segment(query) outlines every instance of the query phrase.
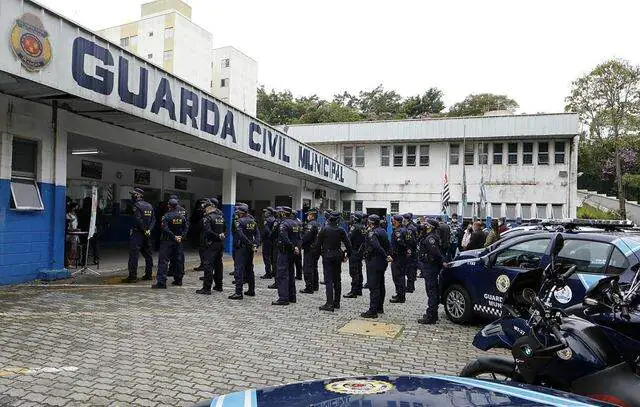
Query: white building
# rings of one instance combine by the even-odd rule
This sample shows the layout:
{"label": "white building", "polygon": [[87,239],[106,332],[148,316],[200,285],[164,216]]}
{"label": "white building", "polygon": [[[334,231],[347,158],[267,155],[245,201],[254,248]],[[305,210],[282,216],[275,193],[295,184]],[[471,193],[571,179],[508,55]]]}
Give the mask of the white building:
{"label": "white building", "polygon": [[[315,147],[329,156],[357,169],[358,179],[355,192],[343,192],[341,198],[343,210],[361,210],[377,213],[393,213],[436,214],[441,212],[441,200],[444,176],[447,175],[451,193],[451,211],[468,216],[497,216],[532,218],[576,216],[577,182],[577,167],[579,122],[576,114],[539,114],[535,115],[508,115],[459,118],[304,125],[291,125],[288,134]],[[463,207],[463,187],[466,183],[467,206]]]}
{"label": "white building", "polygon": [[232,46],[213,49],[213,82],[212,93],[222,100],[244,111],[250,115],[255,116],[257,109],[257,62]]}

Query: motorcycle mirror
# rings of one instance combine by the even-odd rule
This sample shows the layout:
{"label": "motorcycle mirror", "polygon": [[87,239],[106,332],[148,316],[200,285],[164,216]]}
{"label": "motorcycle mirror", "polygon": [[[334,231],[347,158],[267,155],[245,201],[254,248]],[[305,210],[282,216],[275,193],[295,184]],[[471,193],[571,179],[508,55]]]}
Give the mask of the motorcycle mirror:
{"label": "motorcycle mirror", "polygon": [[594,299],[590,298],[585,298],[583,301],[584,305],[590,306],[594,306],[598,305],[598,301]]}
{"label": "motorcycle mirror", "polygon": [[564,239],[562,235],[563,234],[557,233],[554,239],[553,244],[552,253],[554,257],[557,256],[564,246]]}

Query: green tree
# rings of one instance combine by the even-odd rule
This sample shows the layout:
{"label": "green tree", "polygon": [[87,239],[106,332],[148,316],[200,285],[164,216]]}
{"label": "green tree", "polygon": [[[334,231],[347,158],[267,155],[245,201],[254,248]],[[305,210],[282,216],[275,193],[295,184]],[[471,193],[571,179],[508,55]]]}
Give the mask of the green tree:
{"label": "green tree", "polygon": [[382,85],[379,85],[371,91],[361,91],[357,99],[359,109],[366,120],[379,120],[401,118],[400,111],[402,96],[395,91],[385,91]]}
{"label": "green tree", "polygon": [[462,101],[455,104],[449,109],[448,116],[452,117],[465,116],[480,116],[490,111],[497,110],[502,110],[515,111],[519,106],[517,102],[505,95],[499,95],[488,93],[484,93],[480,94],[470,94]]}
{"label": "green tree", "polygon": [[257,97],[257,117],[261,120],[273,125],[284,124],[290,124],[295,122],[300,116],[299,108],[291,92],[287,90],[281,92],[277,92],[273,89],[268,93],[263,86],[258,88]]}
{"label": "green tree", "polygon": [[361,114],[355,109],[336,102],[328,102],[324,101],[314,109],[309,110],[300,117],[299,123],[318,123],[341,122],[355,122],[361,120]]}
{"label": "green tree", "polygon": [[581,121],[588,129],[588,137],[593,138],[597,142],[609,137],[613,143],[615,167],[615,175],[619,204],[619,214],[626,219],[626,199],[621,165],[620,154],[625,136],[637,134],[638,126],[638,116],[640,112],[640,68],[626,61],[617,59],[612,59],[595,67],[592,71],[572,82],[571,94],[566,98],[567,103],[566,110],[578,113]]}
{"label": "green tree", "polygon": [[406,98],[402,103],[401,111],[406,117],[413,118],[419,118],[419,117],[437,114],[444,110],[445,105],[442,99],[443,95],[442,91],[436,88],[429,88],[424,94]]}

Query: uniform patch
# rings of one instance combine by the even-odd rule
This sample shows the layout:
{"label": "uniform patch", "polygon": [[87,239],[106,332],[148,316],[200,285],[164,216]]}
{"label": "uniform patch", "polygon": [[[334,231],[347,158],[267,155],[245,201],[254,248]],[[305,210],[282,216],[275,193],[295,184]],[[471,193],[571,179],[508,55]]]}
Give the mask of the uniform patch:
{"label": "uniform patch", "polygon": [[557,355],[560,359],[565,360],[569,360],[572,358],[573,354],[571,348],[567,348],[557,351]]}
{"label": "uniform patch", "polygon": [[325,389],[332,392],[342,394],[358,395],[379,394],[388,392],[395,389],[394,385],[388,382],[376,380],[365,380],[353,379],[351,380],[344,380],[327,384],[325,385]]}
{"label": "uniform patch", "polygon": [[430,237],[429,236],[428,241],[431,245],[435,245],[436,243],[436,239],[434,237]]}
{"label": "uniform patch", "polygon": [[508,290],[510,286],[510,279],[506,274],[505,276],[504,274],[499,276],[496,280],[496,287],[500,293],[506,293]]}
{"label": "uniform patch", "polygon": [[566,304],[570,302],[572,299],[572,294],[573,294],[571,289],[568,285],[564,287],[555,291],[554,292],[554,296],[557,301],[562,304]]}

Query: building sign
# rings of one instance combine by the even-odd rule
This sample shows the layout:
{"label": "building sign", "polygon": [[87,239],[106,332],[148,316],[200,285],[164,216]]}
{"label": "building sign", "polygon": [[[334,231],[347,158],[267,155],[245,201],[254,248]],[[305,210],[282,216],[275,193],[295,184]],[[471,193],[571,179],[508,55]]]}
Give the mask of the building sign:
{"label": "building sign", "polygon": [[151,176],[150,171],[146,170],[142,170],[136,169],[134,171],[134,183],[140,185],[144,185],[146,186],[150,185],[150,178]]}
{"label": "building sign", "polygon": [[10,44],[14,54],[21,62],[25,69],[33,72],[38,71],[46,66],[50,61],[52,57],[52,48],[48,36],[49,36],[42,22],[38,16],[30,13],[25,13],[14,22],[10,35]]}
{"label": "building sign", "polygon": [[187,190],[188,188],[188,179],[187,177],[179,176],[175,176],[174,183],[174,188],[178,190]]}
{"label": "building sign", "polygon": [[82,160],[81,165],[81,176],[85,178],[89,178],[98,180],[102,179],[103,164],[99,162],[95,162],[86,160]]}

